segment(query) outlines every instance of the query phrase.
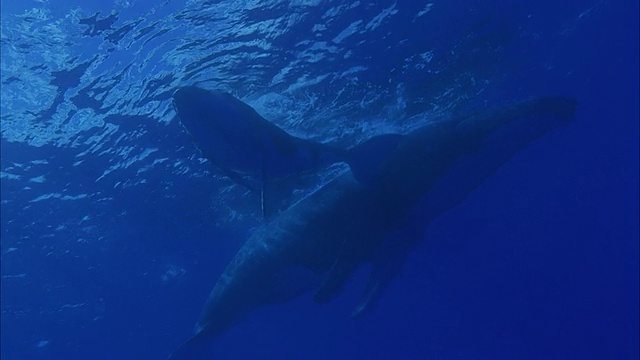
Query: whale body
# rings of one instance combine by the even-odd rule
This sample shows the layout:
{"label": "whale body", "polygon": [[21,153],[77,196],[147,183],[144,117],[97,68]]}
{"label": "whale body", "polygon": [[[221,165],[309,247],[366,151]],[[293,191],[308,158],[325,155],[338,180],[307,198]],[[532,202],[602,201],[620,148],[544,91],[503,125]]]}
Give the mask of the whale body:
{"label": "whale body", "polygon": [[[357,181],[351,172],[347,171],[253,232],[229,264],[212,289],[192,337],[171,355],[171,359],[212,359],[208,344],[256,308],[286,301],[309,291],[314,291],[314,300],[319,303],[327,302],[339,294],[350,276],[362,265],[371,264],[371,272],[361,300],[354,307],[353,316],[361,315],[372,308],[386,287],[400,270],[405,258],[422,238],[424,230],[432,220],[459,204],[488,177],[520,150],[543,135],[568,123],[573,119],[576,102],[573,98],[551,97],[533,99],[498,109],[430,123],[400,138],[398,144],[376,162],[368,183]],[[296,274],[295,286],[287,287],[286,279],[291,279],[291,274]]]}
{"label": "whale body", "polygon": [[255,188],[261,180],[268,177],[277,178],[324,166],[331,163],[342,161],[345,156],[344,152],[339,148],[290,135],[279,127],[265,119],[247,104],[225,92],[207,90],[193,86],[178,88],[173,94],[173,105],[182,124],[204,156],[221,169],[234,180],[250,188]]}

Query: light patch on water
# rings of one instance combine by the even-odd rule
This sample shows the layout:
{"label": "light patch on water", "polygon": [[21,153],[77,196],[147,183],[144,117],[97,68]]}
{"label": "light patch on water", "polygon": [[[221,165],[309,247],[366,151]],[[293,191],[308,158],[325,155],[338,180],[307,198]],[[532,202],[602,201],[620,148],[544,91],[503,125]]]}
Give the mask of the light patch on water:
{"label": "light patch on water", "polygon": [[293,102],[288,98],[278,93],[271,92],[263,95],[253,100],[246,99],[258,113],[272,122],[277,123],[278,119],[281,119],[287,116],[288,110],[294,106]]}
{"label": "light patch on water", "polygon": [[343,78],[346,76],[356,73],[366,71],[368,68],[364,66],[354,66],[342,72],[339,77],[342,78]]}
{"label": "light patch on water", "polygon": [[160,164],[170,159],[168,158],[163,158],[159,159],[155,159],[152,164],[144,166],[137,170],[137,175],[138,175],[151,169],[155,166],[155,165]]}
{"label": "light patch on water", "polygon": [[104,120],[103,122],[104,115],[96,114],[92,109],[84,108],[79,110],[74,114],[73,114],[66,124],[62,127],[66,131],[73,132],[75,133],[88,130],[94,127],[102,127],[104,124]]}
{"label": "light patch on water", "polygon": [[51,17],[50,11],[44,8],[33,8],[30,10],[25,10],[25,12],[21,15],[17,15],[17,18],[18,17],[31,20],[49,20]]}
{"label": "light patch on water", "polygon": [[291,0],[290,2],[290,6],[293,7],[313,7],[319,5],[324,0]]}
{"label": "light patch on water", "polygon": [[77,200],[85,198],[89,195],[87,194],[80,194],[75,196],[69,195],[63,195],[59,193],[50,193],[48,194],[44,194],[34,199],[30,200],[30,202],[37,202],[53,198],[63,200]]}
{"label": "light patch on water", "polygon": [[326,25],[322,24],[315,24],[312,29],[312,32],[321,32],[327,29]]}
{"label": "light patch on water", "polygon": [[423,9],[424,10],[422,10],[416,14],[416,18],[422,16],[428,12],[433,8],[434,3],[427,3]]}
{"label": "light patch on water", "polygon": [[5,250],[4,254],[7,254],[12,252],[18,250],[18,248],[12,247],[10,248],[9,248],[6,250]]}
{"label": "light patch on water", "polygon": [[20,274],[14,274],[4,275],[3,274],[2,279],[19,279],[26,278],[27,274],[26,273],[22,273]]}
{"label": "light patch on water", "polygon": [[168,265],[167,269],[163,275],[161,276],[163,282],[166,282],[174,280],[182,277],[186,274],[186,270],[185,269],[175,265]]}
{"label": "light patch on water", "polygon": [[283,68],[273,77],[270,83],[272,85],[278,84],[284,82],[286,74],[287,75],[292,69],[293,71],[293,67],[291,65]]}
{"label": "light patch on water", "polygon": [[343,41],[343,40],[357,32],[359,31],[360,25],[363,21],[359,20],[352,23],[335,37],[332,41],[335,43],[339,43]]}
{"label": "light patch on water", "polygon": [[48,340],[40,340],[37,344],[36,346],[39,348],[42,348],[46,346],[50,343]]}
{"label": "light patch on water", "polygon": [[20,180],[21,178],[21,176],[20,175],[12,174],[7,172],[1,171],[0,174],[0,178],[11,180]]}
{"label": "light patch on water", "polygon": [[289,93],[299,89],[317,84],[321,82],[326,79],[329,75],[330,74],[323,74],[325,75],[320,75],[311,79],[308,79],[306,75],[304,75],[297,79],[297,81],[289,86],[285,91],[285,92]]}
{"label": "light patch on water", "polygon": [[132,146],[128,147],[124,147],[120,150],[118,154],[125,158],[127,158],[126,161],[122,161],[110,167],[104,171],[102,175],[95,180],[97,182],[112,172],[121,168],[128,168],[133,164],[137,162],[141,161],[145,159],[150,155],[159,150],[158,148],[147,148],[143,150],[143,152],[138,155],[133,156],[129,157],[129,153],[135,148]]}
{"label": "light patch on water", "polygon": [[[92,240],[85,238],[79,238],[75,241],[78,243],[84,244],[88,244],[88,243],[92,242]],[[98,240],[100,240],[99,238]]]}
{"label": "light patch on water", "polygon": [[423,61],[427,63],[431,62],[434,56],[434,50],[432,50],[419,54]]}
{"label": "light patch on water", "polygon": [[365,31],[373,30],[379,27],[385,18],[389,17],[398,13],[398,9],[396,9],[396,4],[398,3],[394,3],[394,4],[384,10],[370,21],[365,27]]}
{"label": "light patch on water", "polygon": [[78,308],[83,307],[87,304],[83,303],[77,303],[75,304],[66,304],[60,307],[59,311],[61,311],[67,309],[74,309]]}
{"label": "light patch on water", "polygon": [[29,179],[30,182],[39,183],[44,183],[46,181],[46,177],[44,175],[40,175],[40,176]]}

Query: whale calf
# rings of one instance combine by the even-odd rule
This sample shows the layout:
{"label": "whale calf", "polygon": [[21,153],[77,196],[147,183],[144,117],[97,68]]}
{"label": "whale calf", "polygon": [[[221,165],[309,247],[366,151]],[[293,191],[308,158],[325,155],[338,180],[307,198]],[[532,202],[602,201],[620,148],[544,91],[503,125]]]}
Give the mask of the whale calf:
{"label": "whale calf", "polygon": [[[283,302],[310,291],[314,291],[314,300],[320,304],[336,297],[356,269],[365,264],[371,264],[370,275],[360,301],[354,306],[353,315],[361,315],[372,308],[386,287],[400,270],[405,258],[423,237],[423,231],[431,221],[460,203],[489,176],[521,149],[547,133],[569,123],[573,119],[576,102],[573,98],[550,97],[533,99],[497,109],[430,123],[400,138],[398,144],[376,163],[367,185],[354,179],[353,173],[347,171],[254,231],[229,264],[212,289],[192,337],[170,355],[170,359],[211,359],[210,342],[259,307]],[[295,286],[287,287],[286,281],[292,277],[296,273]]]}
{"label": "whale calf", "polygon": [[[311,170],[316,170],[338,162],[346,162],[362,177],[366,176],[370,160],[376,157],[369,153],[371,142],[347,149],[293,136],[264,118],[247,104],[227,93],[218,91],[211,91],[193,86],[177,88],[173,95],[174,108],[183,126],[203,156],[218,167],[232,180],[252,190],[260,192],[261,206],[264,215],[272,211],[268,211],[265,196],[270,181]],[[397,137],[384,136],[374,142],[395,146],[398,141]]]}

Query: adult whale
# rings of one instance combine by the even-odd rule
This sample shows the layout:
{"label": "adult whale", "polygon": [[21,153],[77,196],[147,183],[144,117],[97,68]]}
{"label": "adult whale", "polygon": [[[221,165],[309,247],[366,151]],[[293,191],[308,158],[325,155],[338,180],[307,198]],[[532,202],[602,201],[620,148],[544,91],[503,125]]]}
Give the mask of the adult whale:
{"label": "adult whale", "polygon": [[[373,306],[386,286],[398,272],[406,256],[422,237],[424,228],[439,215],[459,204],[478,186],[519,150],[550,131],[570,122],[573,118],[576,103],[573,98],[536,98],[503,108],[448,120],[433,122],[402,137],[396,148],[383,158],[375,170],[373,183],[365,184],[355,181],[351,173],[346,172],[266,224],[256,229],[232,260],[211,291],[193,336],[171,355],[170,359],[210,359],[210,341],[258,307],[285,301],[313,289],[316,302],[326,302],[338,294],[351,274],[361,265],[371,263],[371,273],[363,295],[353,311],[353,315],[360,315]],[[295,286],[287,287],[286,280],[291,278],[295,274]]]}

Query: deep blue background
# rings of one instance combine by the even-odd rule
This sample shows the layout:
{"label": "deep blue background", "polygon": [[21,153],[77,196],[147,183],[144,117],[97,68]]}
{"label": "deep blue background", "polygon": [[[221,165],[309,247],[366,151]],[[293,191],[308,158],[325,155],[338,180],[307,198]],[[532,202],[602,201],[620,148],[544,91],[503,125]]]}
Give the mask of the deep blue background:
{"label": "deep blue background", "polygon": [[[430,225],[424,241],[373,312],[361,320],[348,317],[366,281],[366,269],[357,274],[343,295],[328,305],[317,306],[309,294],[292,302],[260,310],[229,331],[213,345],[220,359],[286,358],[325,359],[383,358],[408,359],[638,359],[639,210],[638,9],[637,1],[539,1],[534,5],[508,1],[473,1],[435,2],[431,10],[416,20],[425,3],[396,3],[397,11],[368,32],[361,27],[395,2],[366,3],[326,15],[339,1],[271,2],[249,12],[238,2],[181,3],[81,4],[77,13],[71,4],[43,4],[45,17],[19,16],[36,5],[2,1],[2,359],[162,359],[190,335],[210,288],[251,229],[250,221],[220,225],[226,214],[215,196],[230,183],[199,156],[166,104],[175,86],[197,83],[234,92],[286,128],[313,138],[356,141],[381,122],[400,130],[427,118],[492,106],[539,95],[569,95],[579,99],[575,123],[523,150],[462,204]],[[71,115],[86,108],[104,122],[90,127],[91,117],[74,124]],[[315,51],[322,59],[310,57],[305,41],[325,43],[336,48]],[[361,18],[360,31],[340,42],[335,37]],[[258,31],[241,31],[265,19]],[[310,31],[314,24],[325,24],[325,31]],[[416,55],[432,51],[431,61]],[[302,86],[306,79],[322,79]],[[367,69],[349,73],[354,66]]]}

